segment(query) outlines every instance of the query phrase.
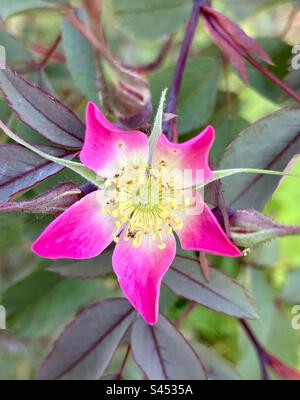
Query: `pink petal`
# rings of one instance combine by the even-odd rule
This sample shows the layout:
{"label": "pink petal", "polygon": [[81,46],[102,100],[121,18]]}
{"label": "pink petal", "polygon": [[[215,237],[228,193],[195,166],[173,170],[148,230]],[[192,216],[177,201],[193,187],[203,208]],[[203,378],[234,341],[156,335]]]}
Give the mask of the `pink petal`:
{"label": "pink petal", "polygon": [[120,168],[128,163],[128,159],[133,163],[139,165],[142,161],[147,162],[148,156],[148,141],[147,137],[144,133],[137,131],[122,131],[109,122],[97,107],[96,105],[90,102],[87,107],[86,114],[86,133],[84,145],[80,154],[80,158],[83,164],[100,175],[106,177],[112,177]]}
{"label": "pink petal", "polygon": [[[191,170],[193,175],[192,184],[200,183],[211,178],[212,172],[209,166],[209,153],[213,143],[215,135],[213,126],[208,126],[205,130],[194,138],[181,144],[170,142],[165,135],[160,135],[157,141],[153,154],[153,167],[156,168],[164,162],[169,169],[178,169],[182,171],[187,170]],[[197,178],[196,174],[197,170],[201,172]]]}
{"label": "pink petal", "polygon": [[145,235],[141,247],[135,248],[132,245],[132,241],[124,241],[124,233],[120,238],[119,242],[116,246],[113,256],[113,267],[119,281],[119,283],[124,293],[132,304],[148,324],[153,325],[156,323],[158,315],[160,287],[161,282],[164,275],[166,273],[174,258],[176,253],[176,242],[173,234],[169,234],[162,238],[167,247],[161,251],[158,247],[159,241],[152,239],[150,235]]}
{"label": "pink petal", "polygon": [[41,257],[52,259],[64,258],[81,259],[85,259],[94,257],[100,254],[112,241],[112,234],[115,229],[113,218],[101,213],[102,208],[101,203],[101,191],[96,191],[86,196],[82,199],[74,204],[51,223],[44,231],[32,246],[32,250]]}
{"label": "pink petal", "polygon": [[[182,248],[186,250],[195,250],[227,257],[239,257],[243,255],[237,247],[232,243],[223,230],[209,207],[204,204],[203,203],[202,212],[194,215],[185,214],[178,217],[183,221],[183,228],[176,230],[176,232],[180,240]],[[199,203],[201,204],[200,194],[195,192],[194,195],[199,198]]]}

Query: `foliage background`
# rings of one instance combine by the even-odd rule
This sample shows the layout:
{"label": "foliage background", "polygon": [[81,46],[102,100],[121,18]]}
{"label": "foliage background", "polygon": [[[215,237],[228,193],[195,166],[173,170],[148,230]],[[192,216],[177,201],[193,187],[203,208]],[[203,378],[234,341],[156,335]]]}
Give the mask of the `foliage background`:
{"label": "foliage background", "polygon": [[[121,295],[114,276],[100,280],[67,280],[44,270],[50,263],[38,259],[30,251],[30,245],[51,219],[23,214],[0,214],[0,301],[8,309],[8,329],[0,332],[0,379],[33,379],[40,362],[49,349],[51,341],[82,307],[106,297]],[[219,134],[230,135],[232,139],[245,127],[279,108],[287,99],[254,71],[250,71],[250,86],[246,86],[231,68],[223,68],[218,50],[211,42],[200,22],[186,75],[180,106],[180,124],[181,140],[198,131],[209,123],[213,124]],[[214,259],[214,264],[233,277],[242,269],[239,279],[250,288],[261,316],[261,320],[251,323],[259,338],[269,350],[291,366],[300,369],[300,346],[299,333],[291,328],[291,305],[300,303],[300,237],[287,237],[272,242],[252,252],[241,266],[231,259]],[[175,33],[174,44],[162,67],[149,75],[154,104],[158,101],[161,90],[169,79],[182,38],[183,25],[190,11],[191,2],[187,0],[141,1],[135,0],[104,0],[106,33],[112,50],[125,64],[138,65],[153,61],[167,34]],[[282,35],[292,11],[298,5],[290,1],[245,1],[214,1],[214,7],[241,25],[249,35],[258,39],[277,64],[273,71],[282,78],[288,74],[292,46],[300,43],[300,11],[294,19],[292,26]],[[211,349],[224,360],[224,366],[218,361],[220,375],[230,378],[258,378],[259,372],[255,354],[236,320],[198,306],[182,325],[185,336],[197,343],[204,356],[212,361]],[[83,118],[86,98],[97,101],[98,95],[93,79],[94,67],[84,41],[80,43],[71,27],[65,24],[63,45],[58,50],[66,55],[68,66],[51,61],[42,73],[27,74],[26,78],[47,88]],[[41,57],[31,49],[38,43],[48,49],[61,29],[62,18],[56,11],[42,9],[19,14],[6,19],[5,30],[0,30],[0,43],[7,47],[8,64],[16,68]],[[292,179],[285,179],[265,209],[265,213],[280,223],[300,226],[300,184]],[[172,320],[176,320],[185,309],[187,303],[163,287],[160,307]],[[36,135],[18,121],[6,106],[4,101],[0,101],[0,117],[9,123],[10,127],[28,139]],[[26,194],[29,199],[50,188],[57,182],[78,179],[68,172],[64,171]],[[218,142],[214,149],[215,160],[219,159],[227,143]],[[140,377],[131,360],[126,373],[127,378]],[[124,348],[116,354],[111,369],[120,360]],[[300,70],[294,85],[300,87]],[[300,173],[300,163],[296,162],[294,171]],[[0,133],[0,144],[8,140]],[[2,0],[0,15],[6,7]],[[16,4],[24,2],[12,1]]]}

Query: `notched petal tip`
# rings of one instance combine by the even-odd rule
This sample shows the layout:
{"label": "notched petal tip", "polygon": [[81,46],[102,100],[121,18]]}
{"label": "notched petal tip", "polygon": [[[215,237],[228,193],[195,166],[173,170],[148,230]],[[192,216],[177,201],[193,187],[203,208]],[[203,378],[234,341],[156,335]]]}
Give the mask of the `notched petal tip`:
{"label": "notched petal tip", "polygon": [[166,168],[170,170],[174,169],[178,169],[182,171],[187,170],[192,171],[192,185],[198,184],[211,178],[212,174],[209,164],[209,154],[215,138],[215,129],[210,125],[195,137],[182,143],[174,143],[168,140],[166,136],[162,133],[158,138],[153,152],[152,165],[154,168],[158,168],[161,164],[163,162]]}
{"label": "notched petal tip", "polygon": [[89,101],[86,108],[86,121],[87,125],[86,129],[89,129],[89,125],[99,124],[99,128],[104,128],[110,131],[114,131],[118,130],[106,117],[102,112],[98,106],[94,103],[90,101]]}
{"label": "notched petal tip", "polygon": [[111,123],[94,103],[89,101],[86,112],[86,131],[84,145],[80,154],[80,160],[84,165],[98,174],[104,177],[110,177],[115,174],[125,159],[134,159],[139,158],[138,164],[143,160],[148,158],[148,138],[143,132],[135,131],[125,131],[118,128]]}

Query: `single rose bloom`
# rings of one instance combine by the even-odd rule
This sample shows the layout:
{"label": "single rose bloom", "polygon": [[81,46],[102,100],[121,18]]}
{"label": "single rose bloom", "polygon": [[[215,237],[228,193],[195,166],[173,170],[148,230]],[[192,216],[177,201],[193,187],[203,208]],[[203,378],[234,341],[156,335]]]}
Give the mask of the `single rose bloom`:
{"label": "single rose bloom", "polygon": [[[89,103],[86,112],[86,132],[84,145],[80,155],[81,162],[101,178],[98,190],[87,195],[64,212],[50,224],[36,241],[32,248],[38,256],[50,259],[86,259],[98,256],[115,240],[116,244],[112,259],[113,268],[123,292],[148,324],[155,325],[158,315],[160,285],[176,254],[176,234],[183,249],[188,250],[200,251],[226,257],[238,257],[243,255],[226,235],[208,206],[204,202],[200,193],[192,187],[211,178],[212,174],[208,161],[210,150],[214,140],[214,129],[210,126],[196,137],[181,144],[172,143],[162,133],[157,139],[153,146],[149,146],[149,138],[141,131],[122,131],[108,121],[102,113],[93,103]],[[180,171],[191,171],[187,182],[182,178]]]}

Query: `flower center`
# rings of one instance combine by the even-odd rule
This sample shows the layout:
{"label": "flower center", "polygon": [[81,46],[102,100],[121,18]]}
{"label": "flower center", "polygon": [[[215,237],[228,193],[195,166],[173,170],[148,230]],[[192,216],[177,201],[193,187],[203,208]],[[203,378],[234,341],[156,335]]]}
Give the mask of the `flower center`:
{"label": "flower center", "polygon": [[113,237],[116,242],[118,241],[118,235],[122,226],[126,227],[125,241],[132,241],[133,247],[137,248],[142,244],[144,236],[147,235],[153,240],[158,241],[158,248],[162,250],[167,247],[164,241],[165,234],[171,234],[173,229],[182,229],[183,224],[178,217],[180,212],[184,211],[190,205],[190,201],[186,198],[185,193],[180,186],[180,177],[169,174],[163,161],[162,161],[158,169],[154,170],[147,165],[126,167],[122,167],[113,179],[109,179],[105,183],[107,194],[107,199],[103,208],[102,212],[115,218],[116,230]]}

